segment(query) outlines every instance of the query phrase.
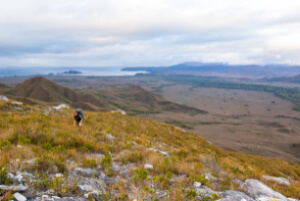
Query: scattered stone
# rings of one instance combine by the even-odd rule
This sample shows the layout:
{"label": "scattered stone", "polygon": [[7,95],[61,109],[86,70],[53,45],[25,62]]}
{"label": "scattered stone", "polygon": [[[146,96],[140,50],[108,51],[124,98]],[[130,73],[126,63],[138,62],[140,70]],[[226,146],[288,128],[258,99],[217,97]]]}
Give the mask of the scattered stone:
{"label": "scattered stone", "polygon": [[79,185],[77,186],[78,190],[79,190],[84,193],[87,193],[97,191],[90,185]]}
{"label": "scattered stone", "polygon": [[95,200],[96,201],[102,201],[102,200],[96,193],[92,193],[92,195]]}
{"label": "scattered stone", "polygon": [[213,176],[209,171],[208,173],[206,173],[204,174],[206,179],[211,180],[217,180],[217,178]]}
{"label": "scattered stone", "polygon": [[10,173],[7,173],[7,176],[8,178],[13,180],[15,178],[14,174]]}
{"label": "scattered stone", "polygon": [[115,137],[108,133],[107,135],[106,133],[106,137],[111,140],[114,140],[115,138]]}
{"label": "scattered stone", "polygon": [[18,101],[13,101],[12,104],[15,105],[20,105],[18,106],[23,105],[23,103]]}
{"label": "scattered stone", "polygon": [[59,173],[58,173],[54,175],[56,176],[55,177],[59,178],[63,177],[63,174]]}
{"label": "scattered stone", "polygon": [[112,166],[109,168],[113,171],[118,172],[120,171],[120,166],[116,163],[112,163]]}
{"label": "scattered stone", "polygon": [[17,174],[14,178],[13,180],[19,184],[23,184],[26,180],[27,179],[34,179],[34,175],[30,173],[26,172],[17,172]]}
{"label": "scattered stone", "polygon": [[288,179],[281,177],[275,177],[264,175],[263,177],[264,179],[276,182],[276,183],[288,186],[290,186],[290,183]]}
{"label": "scattered stone", "polygon": [[13,197],[18,201],[25,201],[28,199],[26,197],[19,193],[15,193],[14,195],[13,193]]}
{"label": "scattered stone", "polygon": [[9,101],[9,100],[6,96],[0,95],[0,100],[5,101]]}
{"label": "scattered stone", "polygon": [[[269,197],[261,197],[255,200],[258,201],[281,201],[283,200],[275,198]],[[285,199],[284,201],[286,201]]]}
{"label": "scattered stone", "polygon": [[163,142],[156,141],[156,142],[160,147],[165,146],[167,145]]}
{"label": "scattered stone", "polygon": [[52,109],[58,111],[62,111],[63,107],[64,108],[68,109],[70,107],[68,105],[64,104],[60,104],[60,105],[52,107]]}
{"label": "scattered stone", "polygon": [[153,170],[153,168],[154,168],[152,164],[145,164],[144,167],[146,169]]}
{"label": "scattered stone", "polygon": [[62,198],[54,199],[54,201],[88,201],[84,198],[76,197],[64,197],[66,198]]}
{"label": "scattered stone", "polygon": [[93,169],[95,168],[91,169],[93,168],[76,168],[73,170],[71,170],[70,174],[73,175],[80,175],[86,177],[91,177],[92,175],[99,176],[99,168]]}
{"label": "scattered stone", "polygon": [[195,190],[199,196],[200,195],[202,196],[200,197],[205,197],[207,196],[212,197],[214,193],[215,194],[220,195],[220,193],[212,190],[212,189],[209,188],[205,186],[198,187],[200,188],[192,186],[191,188]]}
{"label": "scattered stone", "polygon": [[225,191],[221,193],[222,199],[218,200],[221,201],[255,201],[254,199],[248,196],[244,193],[236,191],[228,190],[229,191]]}
{"label": "scattered stone", "polygon": [[167,157],[171,157],[170,156],[168,153],[168,152],[163,151],[159,150],[159,154],[160,153],[165,156]]}
{"label": "scattered stone", "polygon": [[27,191],[28,187],[22,186],[24,185],[14,186],[0,185],[0,189],[3,190],[7,191],[22,192]]}
{"label": "scattered stone", "polygon": [[199,182],[194,182],[193,186],[197,188],[201,187],[201,183]]}
{"label": "scattered stone", "polygon": [[247,192],[250,196],[256,199],[260,198],[261,197],[270,197],[286,200],[287,198],[281,194],[277,192],[276,192],[263,183],[257,180],[253,179],[247,179],[243,185],[242,186]]}
{"label": "scattered stone", "polygon": [[148,148],[147,150],[154,151],[154,152],[158,152],[163,155],[167,157],[171,157],[170,156],[168,153],[168,152],[163,151],[152,148]]}
{"label": "scattered stone", "polygon": [[161,193],[156,197],[159,199],[161,199],[167,196],[168,194],[164,192],[162,193]]}

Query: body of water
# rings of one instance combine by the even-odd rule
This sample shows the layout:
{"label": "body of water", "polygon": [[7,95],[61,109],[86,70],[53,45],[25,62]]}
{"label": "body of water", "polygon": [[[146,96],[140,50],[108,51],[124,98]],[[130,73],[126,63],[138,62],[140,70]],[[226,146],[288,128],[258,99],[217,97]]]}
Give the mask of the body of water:
{"label": "body of water", "polygon": [[[13,67],[9,67],[5,68],[0,68],[0,77],[24,76],[49,75],[54,75],[75,76],[132,76],[137,74],[138,73],[145,73],[147,72],[137,71],[124,71],[120,70],[123,68],[109,67],[94,68],[88,67],[81,67],[83,68],[75,67],[74,68],[68,67],[56,67],[58,68],[50,67],[22,67],[24,68],[18,67],[19,68]],[[70,70],[79,71],[83,73],[81,74],[64,74],[62,73]]]}

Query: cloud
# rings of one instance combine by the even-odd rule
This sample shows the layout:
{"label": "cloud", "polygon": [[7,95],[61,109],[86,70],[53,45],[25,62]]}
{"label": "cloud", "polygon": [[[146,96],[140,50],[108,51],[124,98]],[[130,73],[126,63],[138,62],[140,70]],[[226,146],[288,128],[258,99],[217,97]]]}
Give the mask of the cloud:
{"label": "cloud", "polygon": [[261,1],[227,0],[214,0],[210,1],[200,0],[154,0],[150,1],[130,0],[67,0],[63,1],[57,0],[48,1],[32,0],[1,0],[0,5],[0,66],[94,66],[133,66],[168,65],[186,61],[197,61],[239,63],[300,63],[300,58],[296,57],[300,51],[300,39],[296,36],[300,35],[299,15],[300,2],[296,0],[285,1],[281,0],[274,1],[268,0]]}

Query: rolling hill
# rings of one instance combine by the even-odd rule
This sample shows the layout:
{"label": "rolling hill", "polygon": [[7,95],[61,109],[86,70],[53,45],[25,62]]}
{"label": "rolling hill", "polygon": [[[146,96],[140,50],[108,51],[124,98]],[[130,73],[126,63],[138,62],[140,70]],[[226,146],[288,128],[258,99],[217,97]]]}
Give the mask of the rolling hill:
{"label": "rolling hill", "polygon": [[137,86],[129,86],[125,87],[110,87],[103,89],[98,90],[99,97],[105,98],[113,105],[117,107],[126,111],[140,113],[146,112],[153,113],[157,113],[160,111],[168,111],[185,113],[194,114],[206,114],[207,112],[202,110],[172,102],[167,100],[162,97],[147,90],[141,87]]}
{"label": "rolling hill", "polygon": [[137,86],[117,87],[109,87],[101,89],[82,89],[79,92],[69,88],[61,86],[43,77],[35,77],[27,80],[12,88],[4,88],[4,94],[28,104],[40,104],[41,102],[51,104],[65,103],[70,105],[73,107],[79,107],[86,110],[97,111],[107,111],[117,109],[125,110],[129,115],[134,115],[149,113],[159,113],[167,111],[195,114],[205,114],[206,112],[195,108],[182,105],[167,100],[147,90]]}
{"label": "rolling hill", "polygon": [[94,96],[90,94],[83,94],[76,92],[73,90],[59,85],[53,82],[42,77],[36,77],[29,79],[13,88],[9,89],[6,94],[17,97],[27,98],[28,99],[41,101],[51,103],[66,103],[71,105],[74,107],[80,106],[84,109],[93,110],[108,110],[109,106]]}

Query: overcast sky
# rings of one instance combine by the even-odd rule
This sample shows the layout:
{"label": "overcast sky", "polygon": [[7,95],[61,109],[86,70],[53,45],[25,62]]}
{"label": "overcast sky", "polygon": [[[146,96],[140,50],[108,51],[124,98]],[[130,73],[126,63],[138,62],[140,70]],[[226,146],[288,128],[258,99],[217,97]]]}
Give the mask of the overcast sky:
{"label": "overcast sky", "polygon": [[275,63],[300,64],[300,0],[180,0],[25,0],[0,0],[0,67],[13,66],[149,66],[164,66],[189,61],[216,62],[225,62],[235,64],[245,64],[254,63],[258,64]]}

